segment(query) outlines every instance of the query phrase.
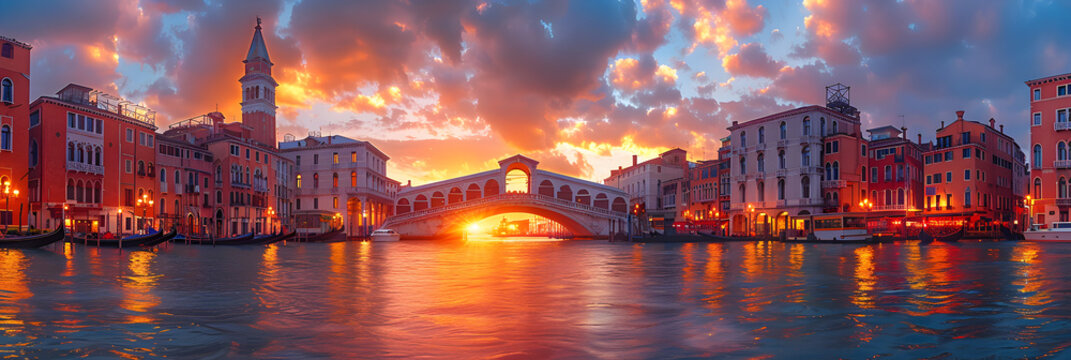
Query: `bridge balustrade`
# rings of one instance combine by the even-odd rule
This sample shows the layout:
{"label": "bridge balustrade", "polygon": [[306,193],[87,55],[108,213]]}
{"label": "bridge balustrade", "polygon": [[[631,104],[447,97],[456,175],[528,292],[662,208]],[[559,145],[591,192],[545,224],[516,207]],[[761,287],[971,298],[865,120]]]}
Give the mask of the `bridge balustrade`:
{"label": "bridge balustrade", "polygon": [[525,193],[505,193],[491,196],[438,207],[419,210],[393,216],[391,220],[398,221],[411,219],[433,214],[466,208],[491,203],[500,203],[514,201],[547,203],[602,215],[621,216],[625,213],[616,213],[611,209],[605,209],[555,197],[546,195]]}

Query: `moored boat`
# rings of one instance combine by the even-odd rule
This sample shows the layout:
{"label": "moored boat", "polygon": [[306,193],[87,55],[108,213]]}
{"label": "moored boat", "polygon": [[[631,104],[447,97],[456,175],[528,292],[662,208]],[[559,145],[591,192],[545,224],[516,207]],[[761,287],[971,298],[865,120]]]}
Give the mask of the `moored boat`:
{"label": "moored boat", "polygon": [[158,230],[151,233],[140,235],[130,236],[118,239],[81,239],[77,242],[90,246],[113,247],[117,248],[140,247],[158,241],[165,234]]}
{"label": "moored boat", "polygon": [[812,230],[804,236],[804,232],[794,230],[795,236],[783,236],[782,240],[788,242],[814,242],[837,243],[853,243],[872,242],[873,239],[868,232],[865,217],[859,214],[847,213],[832,213],[812,215],[805,221],[811,225]]}
{"label": "moored boat", "polygon": [[65,238],[65,230],[62,225],[55,230],[51,232],[36,235],[24,236],[17,236],[0,238],[0,248],[36,248],[51,244],[56,242],[61,241]]}
{"label": "moored boat", "polygon": [[400,234],[395,231],[391,229],[380,229],[372,232],[370,236],[371,240],[376,242],[399,241],[400,239]]}
{"label": "moored boat", "polygon": [[1040,229],[1038,225],[1034,225],[1030,230],[1024,232],[1023,235],[1024,239],[1028,241],[1049,242],[1071,242],[1071,222],[1053,222],[1051,228],[1047,229]]}
{"label": "moored boat", "polygon": [[282,241],[291,239],[295,237],[297,233],[295,232],[297,231],[292,231],[292,232],[284,234],[279,234],[277,235],[265,242],[262,243],[264,244],[271,244]]}

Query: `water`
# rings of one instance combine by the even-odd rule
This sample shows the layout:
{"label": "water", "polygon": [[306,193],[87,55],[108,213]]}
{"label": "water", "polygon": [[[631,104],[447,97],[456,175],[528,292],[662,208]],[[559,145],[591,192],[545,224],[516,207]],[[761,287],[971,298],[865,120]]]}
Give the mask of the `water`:
{"label": "water", "polygon": [[690,244],[632,244],[597,242],[426,242],[290,244],[284,246],[220,247],[171,246],[155,251],[123,251],[72,246],[30,251],[0,249],[0,357],[199,358],[410,358],[680,358],[703,357],[851,358],[1014,357],[1071,357],[1071,244],[999,243],[845,245],[761,243]]}

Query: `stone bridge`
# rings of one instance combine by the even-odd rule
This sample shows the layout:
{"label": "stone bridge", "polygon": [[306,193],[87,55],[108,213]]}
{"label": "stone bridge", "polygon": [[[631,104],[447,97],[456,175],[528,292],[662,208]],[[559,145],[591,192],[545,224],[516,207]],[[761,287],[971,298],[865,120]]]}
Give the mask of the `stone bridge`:
{"label": "stone bridge", "polygon": [[395,214],[383,225],[400,233],[404,239],[418,239],[460,237],[470,224],[492,216],[508,213],[525,213],[537,215],[558,223],[579,238],[605,238],[625,231],[626,213],[628,209],[626,193],[616,188],[547,171],[537,169],[538,162],[521,154],[499,161],[499,169],[492,170],[415,187],[402,188],[396,196]]}

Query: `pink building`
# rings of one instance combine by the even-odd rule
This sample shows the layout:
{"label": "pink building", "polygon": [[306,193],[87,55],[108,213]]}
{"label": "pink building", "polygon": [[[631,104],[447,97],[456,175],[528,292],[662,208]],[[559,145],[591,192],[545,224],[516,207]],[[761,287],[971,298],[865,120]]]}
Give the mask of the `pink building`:
{"label": "pink building", "polygon": [[1035,200],[1031,209],[1032,222],[1046,226],[1056,221],[1069,221],[1068,211],[1071,206],[1071,197],[1068,184],[1071,179],[1071,159],[1069,153],[1071,146],[1071,120],[1071,74],[1063,74],[1025,81],[1029,89],[1030,109],[1029,118],[1031,139],[1030,146],[1030,194]]}

